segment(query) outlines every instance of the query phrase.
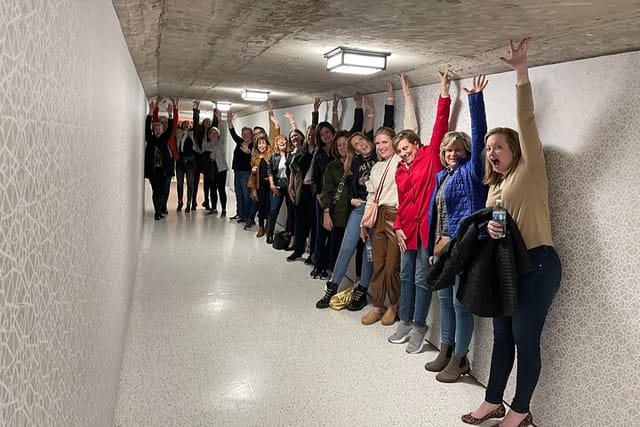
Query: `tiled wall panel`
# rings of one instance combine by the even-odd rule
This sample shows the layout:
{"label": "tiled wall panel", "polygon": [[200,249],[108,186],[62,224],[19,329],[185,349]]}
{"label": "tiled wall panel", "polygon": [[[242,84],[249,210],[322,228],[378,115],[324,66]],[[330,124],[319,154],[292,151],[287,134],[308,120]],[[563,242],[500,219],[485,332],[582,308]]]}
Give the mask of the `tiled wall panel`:
{"label": "tiled wall panel", "polygon": [[142,153],[145,98],[111,2],[96,0],[82,1],[0,0],[0,426],[108,426],[112,424],[131,293],[137,264],[142,208]]}
{"label": "tiled wall panel", "polygon": [[[537,120],[547,159],[554,240],[563,265],[562,285],[550,312],[542,339],[543,372],[531,407],[538,425],[551,426],[603,425],[640,425],[640,298],[636,288],[640,278],[640,171],[640,150],[636,149],[640,126],[640,102],[637,95],[640,89],[637,71],[640,67],[640,52],[630,53],[535,68],[530,71],[533,85]],[[497,126],[515,126],[515,106],[514,73],[488,76],[489,84],[485,93],[489,128]],[[485,385],[488,379],[492,342],[492,325],[489,319],[477,319],[471,354],[474,375]],[[413,89],[423,141],[429,140],[439,88],[435,85]],[[452,128],[469,132],[469,116],[466,99],[461,87],[471,83],[467,80],[453,84]],[[429,319],[429,339],[435,343],[439,343],[439,325],[437,301],[435,297]],[[237,126],[266,124],[266,113],[238,119]],[[289,109],[295,113],[298,123],[310,123],[310,105]],[[352,122],[353,102],[346,102],[342,127],[349,128]],[[397,91],[396,128],[402,128],[402,95]],[[513,396],[515,383],[513,375],[504,397],[508,403]],[[377,112],[383,111],[384,93],[375,96]],[[468,402],[467,409],[471,410],[475,402]]]}

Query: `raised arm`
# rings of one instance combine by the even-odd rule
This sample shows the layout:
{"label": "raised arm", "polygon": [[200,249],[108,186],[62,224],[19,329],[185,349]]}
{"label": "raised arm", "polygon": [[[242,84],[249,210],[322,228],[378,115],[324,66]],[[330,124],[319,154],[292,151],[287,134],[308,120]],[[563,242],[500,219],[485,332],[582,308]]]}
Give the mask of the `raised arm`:
{"label": "raised arm", "polygon": [[334,129],[339,129],[339,124],[340,122],[338,108],[340,101],[340,97],[336,94],[333,95],[332,110],[332,120],[331,122]]}
{"label": "raised arm", "polygon": [[515,47],[510,39],[509,44],[510,58],[499,57],[503,62],[516,71],[516,104],[518,125],[520,134],[520,142],[522,153],[522,157],[525,163],[532,164],[532,162],[544,164],[544,154],[535,119],[533,97],[528,72],[527,54],[528,40],[526,37]]}
{"label": "raised arm", "polygon": [[243,138],[236,133],[233,123],[233,115],[234,117],[232,110],[227,111],[227,125],[232,138],[236,144],[242,144],[243,142]]}
{"label": "raised arm", "polygon": [[269,135],[270,141],[274,141],[276,137],[280,135],[280,126],[279,121],[275,115],[273,109],[273,103],[271,99],[268,99],[266,103],[268,111],[269,117],[270,126]]}
{"label": "raised arm", "polygon": [[436,118],[433,129],[429,147],[432,158],[434,157],[439,160],[440,144],[444,135],[448,130],[449,125],[448,121],[449,119],[451,99],[449,95],[449,92],[451,80],[451,75],[449,71],[443,72],[439,72],[441,83],[441,93],[438,102]]}
{"label": "raised arm", "polygon": [[484,75],[478,75],[473,78],[473,83],[471,88],[464,88],[468,96],[469,108],[470,112],[472,145],[471,150],[471,161],[473,165],[473,173],[477,180],[482,182],[484,170],[484,159],[483,155],[484,145],[484,137],[487,132],[487,126],[484,102],[483,97],[483,91],[486,87],[488,83]]}
{"label": "raised arm", "polygon": [[404,110],[403,129],[409,129],[419,133],[419,129],[417,121],[417,117],[412,99],[408,81],[406,75],[400,74],[400,80],[403,94],[404,106]]}
{"label": "raised arm", "polygon": [[375,106],[373,100],[369,96],[365,95],[363,98],[363,104],[366,108],[366,119],[364,129],[364,133],[368,136],[372,136],[368,139],[373,140],[373,131],[375,115]]}
{"label": "raised arm", "polygon": [[320,106],[322,102],[321,98],[317,97],[314,100],[312,116],[312,126],[316,127],[319,122],[319,106]]}
{"label": "raised arm", "polygon": [[391,81],[387,81],[386,84],[387,90],[387,94],[384,113],[383,126],[393,129],[395,128],[394,116],[395,110],[394,100],[394,96],[393,92],[394,92],[393,86]]}
{"label": "raised arm", "polygon": [[285,114],[284,112],[284,117],[289,121],[290,127],[290,131],[296,130],[297,128],[296,122],[294,117],[292,113],[290,112],[286,112]]}
{"label": "raised arm", "polygon": [[351,134],[362,131],[363,127],[364,117],[364,113],[362,108],[363,96],[362,92],[356,92],[353,97],[356,105],[354,112],[354,122],[352,127],[349,132]]}

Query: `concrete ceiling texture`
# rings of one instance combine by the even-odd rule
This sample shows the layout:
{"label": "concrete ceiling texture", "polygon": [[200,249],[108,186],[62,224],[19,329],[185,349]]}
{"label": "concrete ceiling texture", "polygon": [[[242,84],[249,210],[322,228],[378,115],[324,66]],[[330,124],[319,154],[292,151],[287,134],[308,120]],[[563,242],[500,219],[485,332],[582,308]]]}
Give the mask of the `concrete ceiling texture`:
{"label": "concrete ceiling texture", "polygon": [[[181,97],[180,110],[190,111],[192,99],[226,101],[232,102],[234,111],[242,115],[265,109],[263,104],[244,101],[239,97],[241,89],[260,89],[269,91],[276,108],[311,103],[314,97],[350,96],[357,91],[372,93],[384,91],[384,81],[392,79],[398,89],[397,73],[406,73],[413,87],[438,82],[437,70],[449,69],[462,79],[477,73],[493,73],[505,71],[505,66],[496,58],[507,53],[508,40],[531,36],[530,65],[542,65],[629,51],[640,50],[640,0],[620,0],[597,1],[516,0],[506,1],[488,0],[247,0],[112,0],[127,42],[147,96]],[[363,76],[327,72],[323,55],[338,46],[390,52],[387,69],[376,74]]]}

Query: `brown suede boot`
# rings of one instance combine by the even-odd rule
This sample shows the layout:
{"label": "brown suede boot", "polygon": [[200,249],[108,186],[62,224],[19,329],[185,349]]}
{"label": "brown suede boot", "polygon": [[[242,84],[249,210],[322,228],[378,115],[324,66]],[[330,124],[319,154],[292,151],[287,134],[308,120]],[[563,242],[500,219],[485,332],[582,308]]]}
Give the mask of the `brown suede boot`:
{"label": "brown suede boot", "polygon": [[264,227],[259,227],[259,229],[256,235],[257,238],[263,237],[266,233],[266,231]]}
{"label": "brown suede boot", "polygon": [[441,372],[436,375],[436,380],[440,382],[447,383],[452,383],[456,381],[463,375],[470,373],[470,365],[468,360],[465,356],[461,356],[454,353],[451,358],[449,364]]}
{"label": "brown suede boot", "polygon": [[438,356],[432,361],[425,364],[425,370],[433,372],[439,372],[443,370],[448,364],[452,356],[454,346],[442,343]]}

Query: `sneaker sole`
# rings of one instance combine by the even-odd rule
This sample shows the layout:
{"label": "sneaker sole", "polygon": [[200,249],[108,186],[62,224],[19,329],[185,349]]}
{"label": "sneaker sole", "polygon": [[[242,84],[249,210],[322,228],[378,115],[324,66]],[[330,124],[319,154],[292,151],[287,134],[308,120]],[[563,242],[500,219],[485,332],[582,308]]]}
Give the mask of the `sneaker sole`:
{"label": "sneaker sole", "polygon": [[388,338],[388,341],[393,344],[401,344],[406,343],[409,339],[409,334],[406,335],[398,339],[394,339]]}
{"label": "sneaker sole", "polygon": [[427,343],[425,339],[423,339],[423,340],[420,347],[417,350],[413,351],[409,351],[408,347],[407,349],[404,350],[409,354],[417,354],[422,353],[425,348],[427,345]]}

